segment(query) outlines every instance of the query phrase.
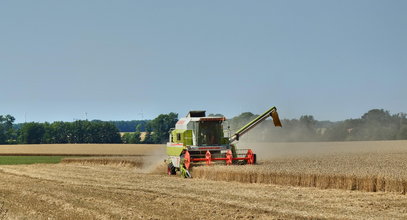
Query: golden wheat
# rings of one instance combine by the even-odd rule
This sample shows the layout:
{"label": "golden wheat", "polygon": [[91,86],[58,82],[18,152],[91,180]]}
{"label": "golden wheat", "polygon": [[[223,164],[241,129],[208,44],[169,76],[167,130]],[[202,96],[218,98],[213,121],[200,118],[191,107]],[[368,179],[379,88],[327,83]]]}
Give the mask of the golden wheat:
{"label": "golden wheat", "polygon": [[405,194],[407,189],[407,153],[389,153],[385,154],[372,153],[368,154],[342,154],[320,157],[288,158],[262,162],[258,165],[246,166],[225,166],[203,167],[195,167],[193,170],[193,177],[215,180],[232,181],[250,183],[259,183],[310,187],[338,189],[357,190],[372,192],[380,191],[385,192],[399,192]]}
{"label": "golden wheat", "polygon": [[92,165],[103,165],[116,166],[131,167],[135,167],[139,168],[143,167],[144,161],[145,160],[141,157],[84,157],[80,158],[66,158],[62,159],[61,163],[66,164],[71,164]]}

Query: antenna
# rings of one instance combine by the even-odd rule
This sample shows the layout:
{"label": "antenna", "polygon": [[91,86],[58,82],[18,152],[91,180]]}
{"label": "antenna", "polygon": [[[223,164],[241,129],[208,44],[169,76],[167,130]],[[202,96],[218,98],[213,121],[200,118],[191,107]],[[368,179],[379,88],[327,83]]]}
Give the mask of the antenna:
{"label": "antenna", "polygon": [[141,108],[141,113],[138,114],[141,115],[141,119],[144,120],[143,108],[142,110]]}

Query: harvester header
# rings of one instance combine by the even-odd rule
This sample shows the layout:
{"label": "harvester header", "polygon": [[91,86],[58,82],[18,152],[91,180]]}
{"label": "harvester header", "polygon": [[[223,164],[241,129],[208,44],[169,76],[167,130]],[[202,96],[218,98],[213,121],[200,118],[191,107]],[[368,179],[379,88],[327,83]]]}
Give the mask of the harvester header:
{"label": "harvester header", "polygon": [[168,159],[166,160],[168,167],[167,171],[169,175],[174,175],[177,171],[181,171],[181,176],[187,177],[191,177],[189,170],[192,165],[206,164],[209,165],[214,162],[222,162],[227,165],[236,164],[256,164],[256,156],[251,149],[236,149],[235,143],[239,140],[239,138],[270,116],[273,120],[275,126],[282,126],[278,116],[276,107],[273,107],[268,110],[248,123],[238,130],[230,137],[225,137],[223,126],[223,122],[227,119],[224,117],[207,117],[205,111],[190,111],[185,118],[179,119],[174,128],[170,130],[169,141],[167,144],[167,151]]}

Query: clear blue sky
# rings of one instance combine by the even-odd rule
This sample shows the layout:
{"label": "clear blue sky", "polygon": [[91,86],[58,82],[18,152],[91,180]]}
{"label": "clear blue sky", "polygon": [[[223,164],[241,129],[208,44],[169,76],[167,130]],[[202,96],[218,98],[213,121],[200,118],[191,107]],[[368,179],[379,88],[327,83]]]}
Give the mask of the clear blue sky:
{"label": "clear blue sky", "polygon": [[211,113],[222,113],[230,117],[246,111],[260,113],[272,106],[277,106],[282,118],[294,118],[308,113],[319,120],[340,120],[359,117],[371,108],[385,108],[393,113],[407,112],[407,0],[376,0],[262,1],[95,1],[0,1],[0,114],[13,114],[18,122],[31,121],[47,121],[84,119],[86,111],[89,119],[116,120],[142,119],[151,119],[162,113],[177,112],[182,116],[192,109],[204,109]]}

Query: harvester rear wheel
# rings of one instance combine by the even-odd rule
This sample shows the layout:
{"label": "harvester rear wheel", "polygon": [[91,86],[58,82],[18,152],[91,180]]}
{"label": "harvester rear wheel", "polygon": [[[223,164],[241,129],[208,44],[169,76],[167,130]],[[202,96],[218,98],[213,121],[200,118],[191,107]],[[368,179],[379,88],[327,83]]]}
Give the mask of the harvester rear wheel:
{"label": "harvester rear wheel", "polygon": [[257,155],[255,154],[253,154],[253,164],[257,164]]}
{"label": "harvester rear wheel", "polygon": [[167,169],[167,174],[170,175],[176,175],[176,170],[172,163],[169,163]]}

